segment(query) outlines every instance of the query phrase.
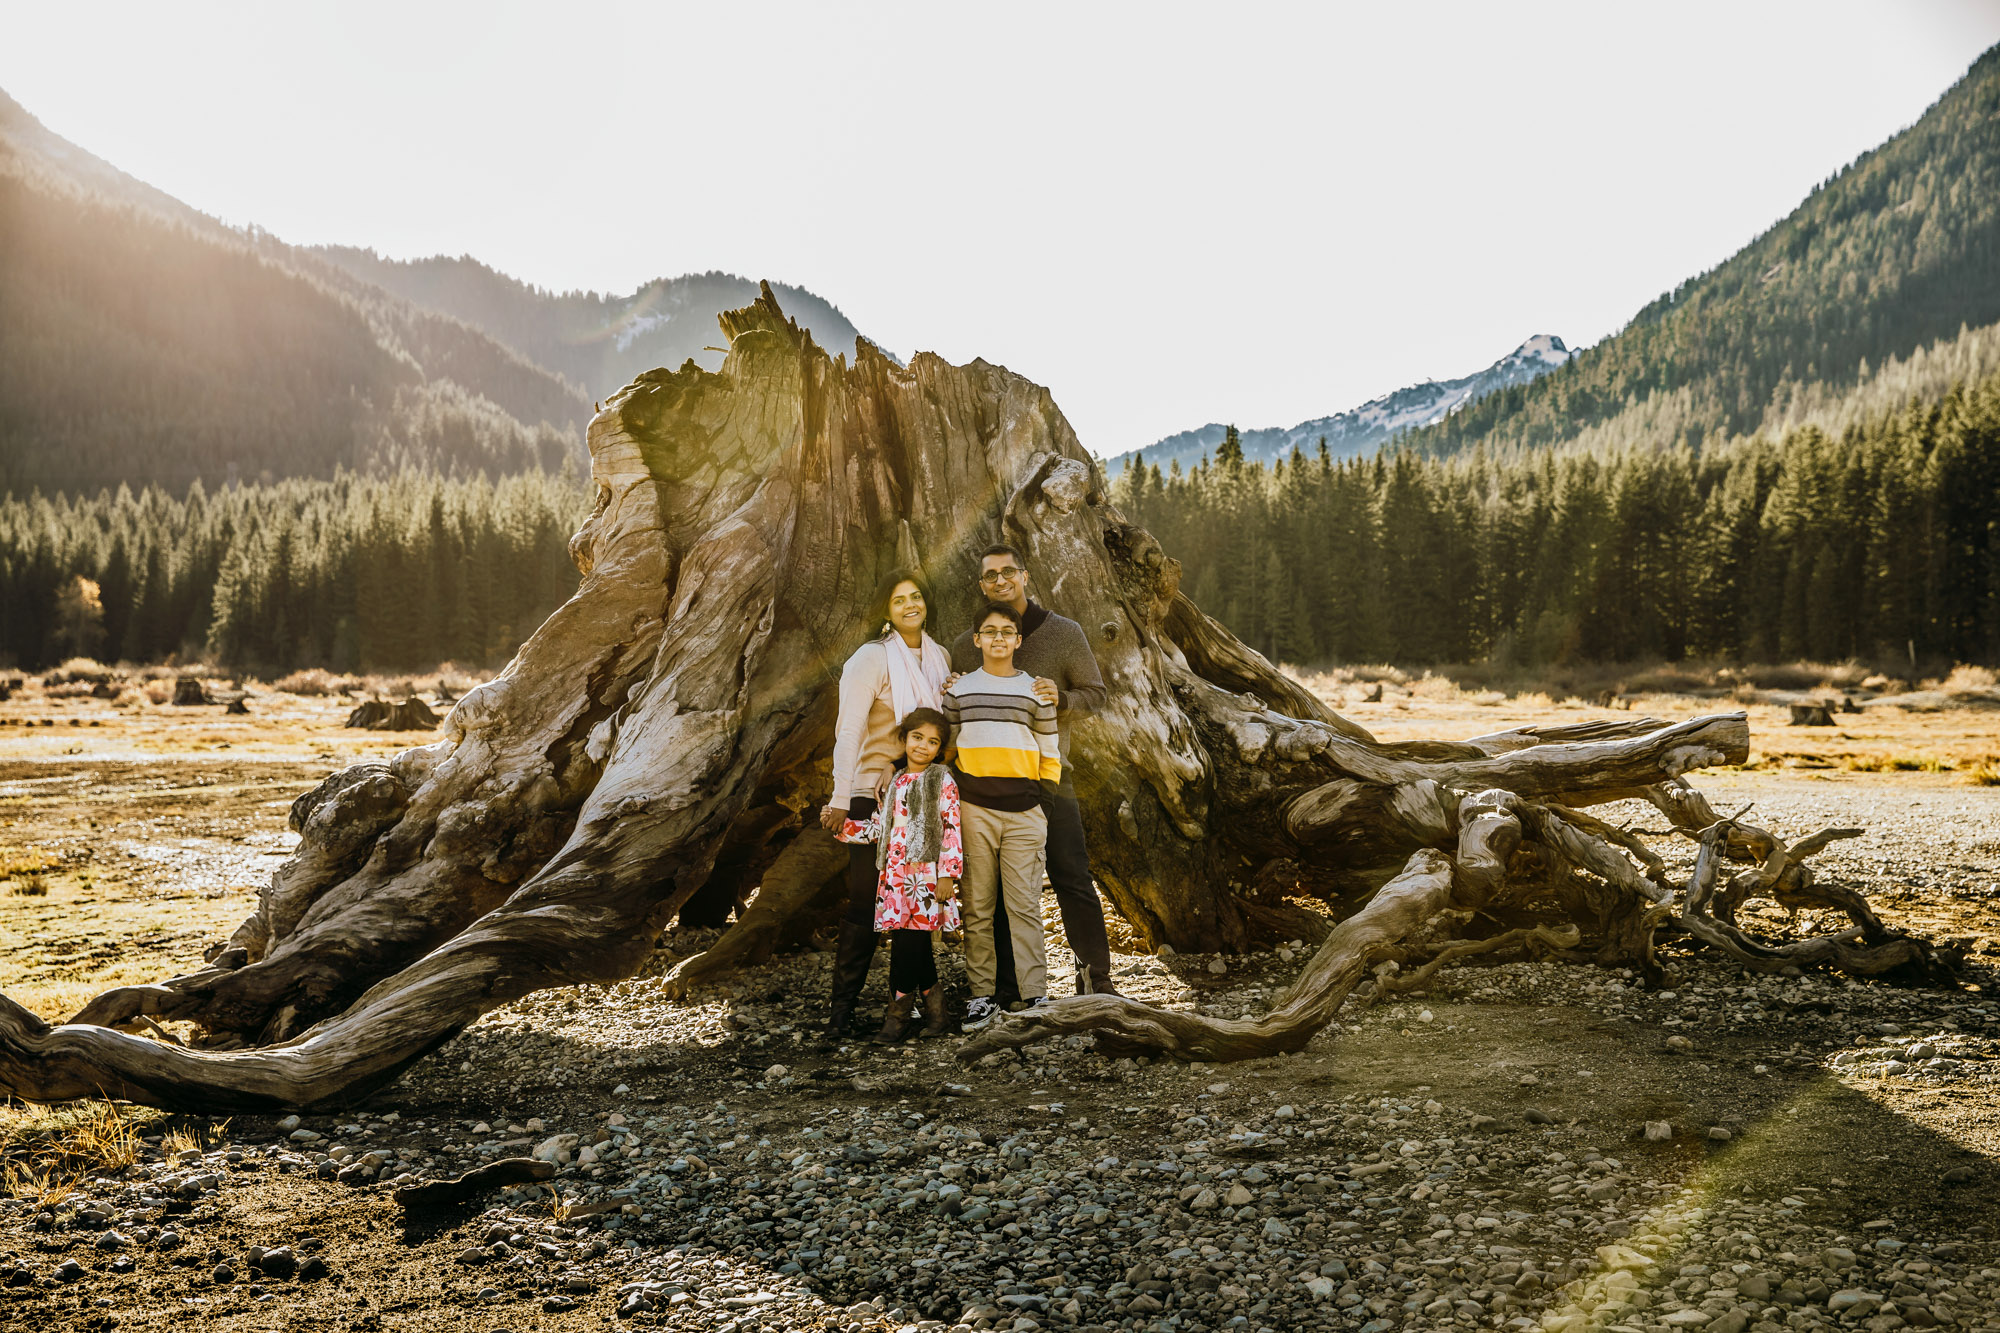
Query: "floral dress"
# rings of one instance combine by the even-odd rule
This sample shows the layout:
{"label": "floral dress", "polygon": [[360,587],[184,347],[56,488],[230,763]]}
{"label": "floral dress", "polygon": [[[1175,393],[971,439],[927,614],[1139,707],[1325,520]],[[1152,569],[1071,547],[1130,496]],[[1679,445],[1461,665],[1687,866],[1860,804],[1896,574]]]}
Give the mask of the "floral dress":
{"label": "floral dress", "polygon": [[843,842],[867,844],[878,841],[885,813],[893,820],[888,851],[878,886],[875,919],[876,931],[961,929],[961,915],[959,902],[940,903],[935,892],[939,877],[958,879],[964,875],[958,788],[948,771],[942,780],[938,804],[942,828],[940,859],[934,863],[912,863],[905,857],[911,831],[906,796],[917,776],[904,770],[895,776],[885,808],[880,808],[866,820],[846,819],[839,836]]}

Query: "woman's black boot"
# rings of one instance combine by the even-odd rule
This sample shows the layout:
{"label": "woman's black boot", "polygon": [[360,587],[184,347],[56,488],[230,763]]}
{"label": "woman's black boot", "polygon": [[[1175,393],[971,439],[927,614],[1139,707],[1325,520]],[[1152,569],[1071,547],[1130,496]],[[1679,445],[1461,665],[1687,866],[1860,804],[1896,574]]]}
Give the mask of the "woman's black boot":
{"label": "woman's black boot", "polygon": [[845,1037],[854,1008],[865,982],[875,949],[876,935],[872,925],[843,921],[835,955],[829,1015],[823,1038],[830,1043],[837,1043]]}

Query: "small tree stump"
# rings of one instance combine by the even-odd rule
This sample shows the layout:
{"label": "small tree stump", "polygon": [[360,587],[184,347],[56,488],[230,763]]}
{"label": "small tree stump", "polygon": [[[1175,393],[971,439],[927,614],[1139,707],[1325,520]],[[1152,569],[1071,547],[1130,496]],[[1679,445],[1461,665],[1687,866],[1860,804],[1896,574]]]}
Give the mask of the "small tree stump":
{"label": "small tree stump", "polygon": [[232,715],[249,715],[250,711],[246,704],[246,696],[239,695],[228,702],[225,712]]}
{"label": "small tree stump", "polygon": [[367,701],[352,711],[345,724],[346,728],[401,731],[435,729],[442,720],[420,699],[410,698],[393,702],[376,699]]}
{"label": "small tree stump", "polygon": [[1833,726],[1834,722],[1828,706],[1823,703],[1790,704],[1790,726]]}
{"label": "small tree stump", "polygon": [[177,678],[172,703],[177,706],[207,705],[212,701],[207,696],[202,680],[196,677],[184,676]]}

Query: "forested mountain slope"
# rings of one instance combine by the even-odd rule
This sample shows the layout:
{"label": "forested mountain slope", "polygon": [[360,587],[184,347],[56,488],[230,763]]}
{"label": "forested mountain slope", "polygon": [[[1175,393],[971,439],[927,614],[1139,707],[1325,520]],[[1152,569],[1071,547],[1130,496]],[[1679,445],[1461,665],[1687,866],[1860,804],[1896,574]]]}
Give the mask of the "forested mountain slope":
{"label": "forested mountain slope", "polygon": [[580,446],[580,426],[591,408],[581,391],[461,321],[414,307],[261,233],[226,228],[60,139],[0,93],[0,491],[88,491],[125,482],[183,488],[191,482],[330,474],[339,467],[380,468],[410,465],[503,472],[557,467]]}
{"label": "forested mountain slope", "polygon": [[1795,211],[1716,269],[1690,280],[1641,310],[1628,326],[1532,384],[1502,390],[1404,438],[1407,445],[1436,455],[1471,447],[1565,444],[1594,448],[1707,444],[1716,437],[1778,434],[1798,396],[1843,391],[1888,356],[1907,357],[1921,345],[2000,320],[2000,46],[1988,51],[1916,124],[1854,162],[1811,194]]}
{"label": "forested mountain slope", "polygon": [[[557,371],[598,398],[609,396],[643,371],[659,367],[677,368],[691,358],[710,370],[720,368],[721,353],[705,350],[719,343],[716,315],[753,303],[759,292],[757,281],[719,272],[657,279],[624,298],[591,292],[552,293],[521,282],[469,257],[397,261],[351,247],[320,247],[314,253],[359,279],[429,309],[460,318],[542,366]],[[835,306],[805,289],[773,283],[783,308],[831,352],[851,351],[859,332]]]}

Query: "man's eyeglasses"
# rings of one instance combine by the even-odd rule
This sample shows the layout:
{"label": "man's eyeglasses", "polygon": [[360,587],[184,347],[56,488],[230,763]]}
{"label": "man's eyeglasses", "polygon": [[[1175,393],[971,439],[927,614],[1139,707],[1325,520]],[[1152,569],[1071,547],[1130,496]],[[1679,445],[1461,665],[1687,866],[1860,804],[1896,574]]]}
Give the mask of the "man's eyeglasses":
{"label": "man's eyeglasses", "polygon": [[979,582],[983,585],[989,585],[1004,581],[1012,581],[1018,579],[1025,571],[1016,566],[1009,565],[996,569],[983,571],[979,576]]}
{"label": "man's eyeglasses", "polygon": [[988,629],[981,629],[975,632],[975,638],[1000,642],[1011,640],[1019,637],[1019,631],[1011,627],[996,627]]}

